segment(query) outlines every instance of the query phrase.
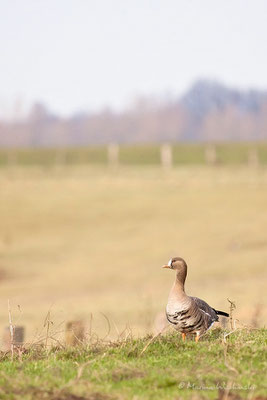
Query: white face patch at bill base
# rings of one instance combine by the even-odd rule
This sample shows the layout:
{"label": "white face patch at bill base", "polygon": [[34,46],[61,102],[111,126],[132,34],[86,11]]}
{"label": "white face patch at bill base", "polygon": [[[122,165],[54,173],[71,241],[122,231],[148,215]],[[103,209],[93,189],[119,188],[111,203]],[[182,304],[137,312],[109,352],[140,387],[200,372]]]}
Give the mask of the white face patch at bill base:
{"label": "white face patch at bill base", "polygon": [[168,266],[171,267],[172,261],[172,259],[170,259],[168,263]]}

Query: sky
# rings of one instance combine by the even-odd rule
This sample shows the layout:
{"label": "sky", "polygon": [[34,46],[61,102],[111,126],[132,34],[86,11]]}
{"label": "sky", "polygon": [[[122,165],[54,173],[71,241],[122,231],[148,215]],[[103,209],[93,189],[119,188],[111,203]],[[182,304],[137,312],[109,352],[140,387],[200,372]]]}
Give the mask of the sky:
{"label": "sky", "polygon": [[81,111],[96,111],[108,107],[119,110],[129,106],[139,96],[165,95],[178,96],[185,92],[197,78],[207,78],[221,81],[228,85],[245,89],[250,88],[267,89],[267,0],[261,0],[0,0],[0,115],[6,117],[24,112],[36,101],[42,102],[55,112],[65,116]]}

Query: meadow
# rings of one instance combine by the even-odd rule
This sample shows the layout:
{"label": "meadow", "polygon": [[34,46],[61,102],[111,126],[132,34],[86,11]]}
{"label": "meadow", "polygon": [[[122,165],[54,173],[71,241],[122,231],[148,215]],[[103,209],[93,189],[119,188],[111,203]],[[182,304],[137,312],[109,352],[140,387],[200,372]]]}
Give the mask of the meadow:
{"label": "meadow", "polygon": [[[157,165],[122,165],[110,168],[106,165],[75,165],[33,166],[11,165],[0,168],[0,325],[2,332],[8,324],[8,298],[10,302],[13,324],[26,327],[26,348],[11,361],[10,354],[1,353],[0,374],[0,399],[105,400],[115,398],[155,399],[160,398],[191,398],[195,392],[202,398],[218,398],[220,381],[225,391],[230,384],[255,388],[250,390],[237,390],[242,398],[264,393],[263,354],[266,330],[252,330],[266,325],[266,270],[267,240],[266,236],[267,170],[265,166],[229,165],[180,165],[167,170]],[[184,256],[189,268],[186,289],[188,293],[204,299],[214,307],[228,312],[230,299],[235,302],[234,321],[235,333],[230,335],[226,345],[223,339],[226,330],[211,332],[197,345],[190,340],[184,344],[176,333],[155,339],[142,357],[141,353],[155,327],[155,321],[164,310],[169,290],[174,278],[172,271],[162,270],[160,266],[176,255]],[[64,348],[65,322],[80,319],[85,322],[88,343],[83,348],[73,350]],[[182,382],[188,384],[214,387],[210,391],[180,386]],[[49,336],[48,348],[41,347]],[[115,344],[106,344],[115,339]]]}
{"label": "meadow", "polygon": [[176,335],[170,334],[157,338],[152,343],[150,337],[136,339],[132,338],[114,343],[93,343],[77,348],[53,348],[49,350],[42,348],[32,348],[16,356],[12,362],[9,356],[2,356],[0,364],[0,399],[7,400],[118,400],[196,399],[239,400],[243,399],[264,400],[266,393],[266,330],[238,330],[226,337],[220,329],[211,330],[198,344],[191,340],[184,343]]}
{"label": "meadow", "polygon": [[[0,167],[5,167],[14,164],[20,166],[41,166],[47,168],[62,164],[70,166],[81,165],[108,165],[108,157],[107,146],[89,146],[80,148],[46,148],[24,149],[0,149]],[[212,147],[216,149],[217,163],[221,165],[246,165],[251,157],[251,154],[257,152],[258,163],[263,166],[267,164],[267,143],[242,143],[222,143],[212,144]],[[133,165],[137,166],[144,165],[153,165],[155,166],[160,164],[160,152],[161,146],[157,144],[127,145],[125,144],[120,146],[118,160],[120,164],[126,166]],[[172,144],[173,164],[178,166],[183,165],[206,165],[206,150],[211,144],[201,143],[181,144]]]}
{"label": "meadow", "polygon": [[155,318],[164,309],[170,287],[174,277],[171,271],[161,270],[161,266],[173,256],[180,255],[187,261],[189,269],[186,287],[188,293],[203,298],[216,308],[228,311],[228,298],[237,303],[236,318],[246,325],[257,319],[258,326],[264,326],[266,319],[265,289],[267,245],[266,235],[267,171],[264,167],[257,168],[221,166],[216,167],[196,166],[185,166],[166,171],[157,166],[120,167],[116,170],[101,166],[73,166],[51,169],[18,167],[0,169],[1,208],[0,249],[1,253],[0,268],[0,326],[8,325],[7,300],[9,298],[15,323],[26,326],[27,339],[31,340],[44,329],[42,324],[49,310],[54,329],[64,330],[64,321],[83,318],[90,329],[104,336],[109,329],[106,318],[110,320],[110,335],[114,337],[127,327],[134,335],[141,335],[152,331]]}

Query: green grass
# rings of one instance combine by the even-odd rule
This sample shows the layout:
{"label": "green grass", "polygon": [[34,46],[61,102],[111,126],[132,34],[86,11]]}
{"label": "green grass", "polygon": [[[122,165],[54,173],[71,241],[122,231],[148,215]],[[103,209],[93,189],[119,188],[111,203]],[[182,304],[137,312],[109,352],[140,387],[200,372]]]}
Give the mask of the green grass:
{"label": "green grass", "polygon": [[[25,166],[30,166],[37,165],[45,167],[49,167],[62,164],[67,165],[98,164],[107,165],[108,161],[107,150],[106,146],[90,146],[92,147],[57,149],[20,149],[0,150],[0,166],[12,165]],[[218,163],[225,165],[247,164],[251,151],[257,151],[259,163],[263,165],[267,163],[267,143],[221,143],[216,145]],[[120,164],[125,165],[160,165],[160,144],[148,144],[146,145],[124,145],[120,146],[119,159]],[[174,165],[191,165],[189,164],[203,165],[206,163],[205,158],[207,144],[173,144],[173,161]]]}
{"label": "green grass", "polygon": [[223,390],[227,387],[231,388],[230,392],[244,399],[266,394],[264,383],[266,367],[266,358],[264,354],[267,339],[266,330],[238,330],[231,334],[224,340],[224,332],[218,328],[205,335],[198,344],[191,339],[184,343],[176,332],[155,339],[142,355],[143,347],[150,341],[150,337],[106,344],[100,343],[79,348],[59,349],[53,348],[49,350],[32,348],[12,361],[10,354],[2,356],[0,364],[0,399],[52,399],[56,400],[70,399],[74,400],[143,399],[217,399],[219,387]]}
{"label": "green grass", "polygon": [[157,145],[147,145],[141,146],[136,145],[134,146],[120,146],[119,160],[121,164],[126,165],[158,165],[160,162],[160,147]]}
{"label": "green grass", "polygon": [[20,149],[0,150],[0,166],[12,165],[12,164],[20,166],[38,166],[49,167],[60,164],[70,165],[93,164],[107,164],[107,150],[103,147],[91,147],[87,148],[49,149]]}

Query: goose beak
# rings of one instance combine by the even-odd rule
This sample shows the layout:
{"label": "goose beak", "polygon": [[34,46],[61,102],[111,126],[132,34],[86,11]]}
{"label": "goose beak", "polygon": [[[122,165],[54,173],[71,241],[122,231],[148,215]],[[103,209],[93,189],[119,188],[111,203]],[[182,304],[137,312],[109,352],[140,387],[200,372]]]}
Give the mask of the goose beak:
{"label": "goose beak", "polygon": [[166,268],[170,269],[170,266],[168,265],[163,265],[162,268]]}

